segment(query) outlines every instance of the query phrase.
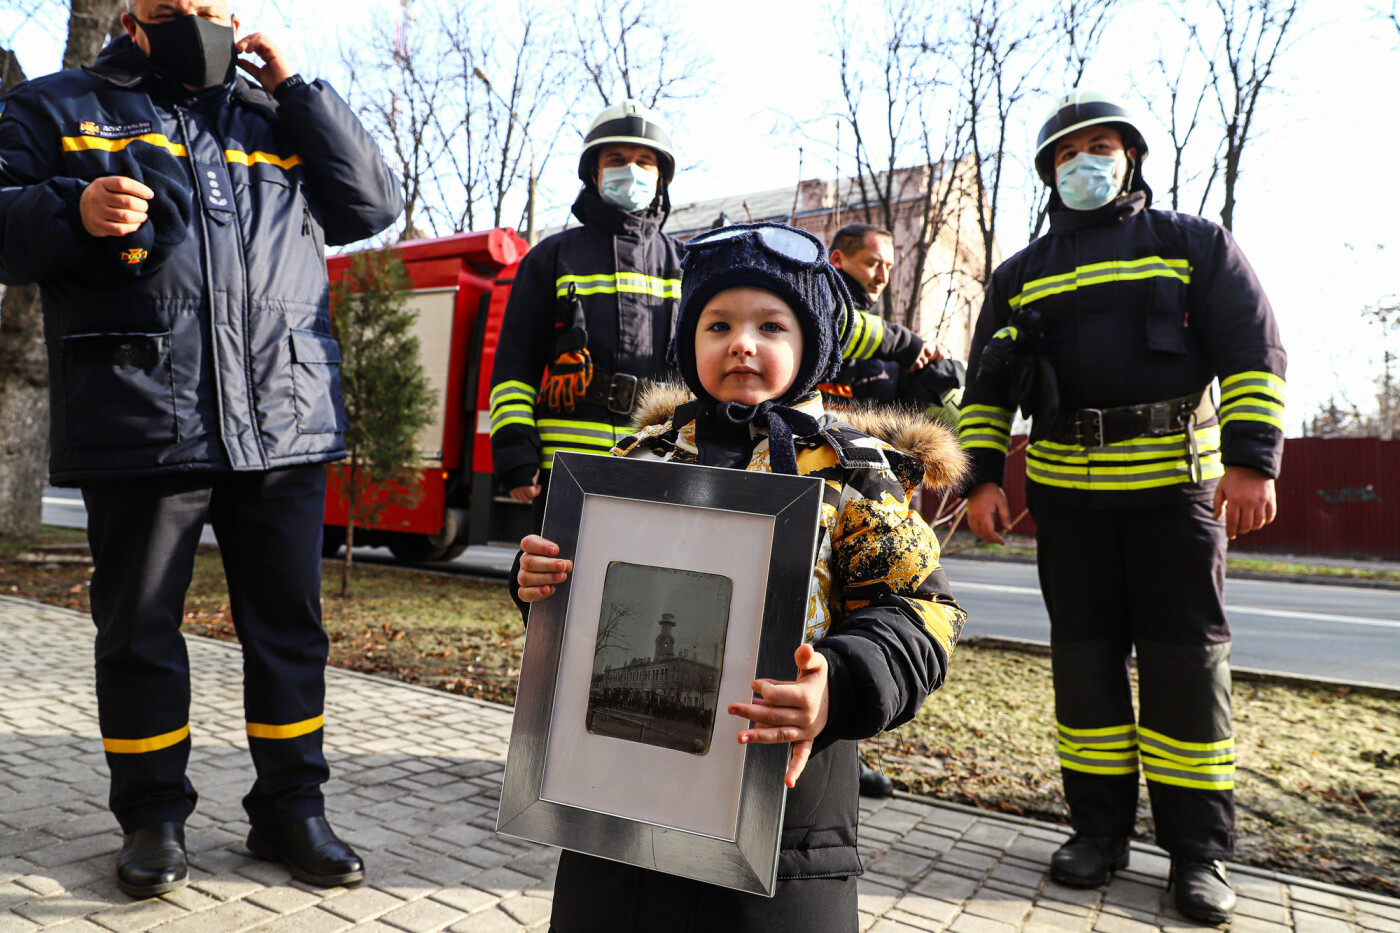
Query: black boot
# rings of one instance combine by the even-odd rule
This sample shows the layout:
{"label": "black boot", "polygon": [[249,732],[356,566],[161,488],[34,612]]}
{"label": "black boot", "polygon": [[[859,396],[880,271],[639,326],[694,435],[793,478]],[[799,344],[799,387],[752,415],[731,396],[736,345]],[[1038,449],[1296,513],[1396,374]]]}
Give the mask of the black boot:
{"label": "black boot", "polygon": [[1203,924],[1218,925],[1230,921],[1236,904],[1236,895],[1230,885],[1223,861],[1182,857],[1173,857],[1171,865],[1171,885],[1174,889],[1176,907],[1185,917]]}
{"label": "black boot", "polygon": [[893,793],[893,786],[891,778],[861,762],[859,774],[859,792],[861,796],[876,798],[890,797]]}
{"label": "black boot", "polygon": [[356,883],[364,878],[363,862],[350,846],[339,839],[322,815],[284,824],[267,824],[253,826],[247,840],[247,847],[256,858],[283,862],[295,878],[313,886],[327,887]]}
{"label": "black boot", "polygon": [[182,822],[168,822],[138,829],[125,834],[117,865],[117,885],[124,893],[137,898],[155,897],[185,886],[188,882],[188,868]]}
{"label": "black boot", "polygon": [[1110,873],[1127,867],[1129,860],[1128,840],[1123,837],[1077,835],[1064,844],[1052,855],[1050,873],[1053,880],[1065,885],[1078,888],[1099,888],[1108,881]]}

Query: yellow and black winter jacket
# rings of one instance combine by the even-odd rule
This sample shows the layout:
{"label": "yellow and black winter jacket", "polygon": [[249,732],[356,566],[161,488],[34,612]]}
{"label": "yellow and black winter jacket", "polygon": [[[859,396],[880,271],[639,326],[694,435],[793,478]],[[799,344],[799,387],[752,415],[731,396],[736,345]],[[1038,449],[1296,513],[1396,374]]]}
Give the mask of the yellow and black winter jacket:
{"label": "yellow and black winter jacket", "polygon": [[1282,453],[1285,357],[1272,309],[1250,265],[1228,231],[1198,216],[1147,209],[1147,195],[1136,191],[1092,212],[1061,210],[1052,214],[1050,232],[1002,264],[994,273],[973,341],[958,434],[974,465],[966,490],[981,482],[1002,482],[1015,404],[1007,384],[978,371],[987,343],[1011,324],[1014,312],[1032,308],[1039,312],[1039,348],[1054,369],[1062,412],[1136,405],[1188,396],[1220,380],[1218,414],[1201,422],[1195,430],[1202,470],[1200,482],[1192,482],[1186,433],[1133,439],[1091,448],[1041,440],[1027,450],[1028,492],[1036,498],[1084,507],[1117,507],[1165,504],[1209,498],[1226,465],[1246,466],[1276,477]]}
{"label": "yellow and black winter jacket", "polygon": [[539,394],[545,372],[553,358],[559,302],[572,285],[584,311],[588,350],[596,372],[631,375],[643,380],[659,380],[667,374],[665,356],[680,298],[680,246],[660,230],[666,215],[657,209],[634,215],[606,202],[590,187],[581,192],[572,209],[582,225],[552,235],[531,249],[520,263],[505,312],[491,377],[491,443],[495,475],[505,489],[527,484],[537,469],[549,470],[558,450],[605,453],[631,431],[632,415],[579,400],[571,410],[551,410]]}
{"label": "yellow and black winter jacket", "polygon": [[[861,870],[855,847],[858,791],[855,741],[911,721],[929,694],[943,683],[950,655],[967,618],[953,597],[940,563],[938,541],[918,513],[910,510],[909,497],[922,483],[936,488],[957,485],[966,463],[950,430],[913,415],[850,412],[858,427],[823,413],[817,394],[796,407],[822,422],[821,434],[796,439],[798,472],[825,480],[820,536],[808,605],[805,638],[829,663],[830,718],[804,774],[787,798],[778,875],[781,879],[851,876]],[[640,432],[620,442],[614,454],[770,471],[767,436],[757,427],[742,426],[742,437],[710,435],[696,421],[699,405],[674,388],[666,385],[649,392],[639,415]],[[844,455],[852,447],[880,452],[879,466]]]}

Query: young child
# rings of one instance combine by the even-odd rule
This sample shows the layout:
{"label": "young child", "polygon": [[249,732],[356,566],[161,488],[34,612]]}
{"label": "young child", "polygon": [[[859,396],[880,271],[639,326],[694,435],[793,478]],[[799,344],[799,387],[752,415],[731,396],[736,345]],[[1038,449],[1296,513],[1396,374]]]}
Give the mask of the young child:
{"label": "young child", "polygon": [[[907,501],[918,485],[952,486],[964,470],[964,458],[950,431],[914,416],[869,416],[862,430],[824,414],[816,385],[833,378],[840,365],[839,326],[850,300],[818,241],[804,232],[773,223],[720,228],[686,243],[681,307],[669,354],[694,398],[671,386],[652,391],[644,404],[641,430],[614,449],[616,455],[821,477],[826,484],[804,644],[795,652],[796,676],[792,681],[755,680],[753,702],[730,702],[727,712],[753,724],[739,733],[739,742],[793,743],[776,894],[770,899],[567,851],[562,853],[555,885],[552,928],[557,933],[592,931],[854,931],[857,927],[857,741],[912,720],[929,693],[940,685],[965,616],[950,594],[933,533]],[[554,543],[533,534],[522,541],[518,599],[522,604],[550,597],[573,568]]]}

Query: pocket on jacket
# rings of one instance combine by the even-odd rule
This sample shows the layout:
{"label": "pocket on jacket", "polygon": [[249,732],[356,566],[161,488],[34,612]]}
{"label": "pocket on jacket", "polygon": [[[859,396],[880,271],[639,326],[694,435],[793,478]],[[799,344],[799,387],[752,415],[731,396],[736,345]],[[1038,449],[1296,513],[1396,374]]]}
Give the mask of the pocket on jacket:
{"label": "pocket on jacket", "polygon": [[341,396],[340,371],[341,358],[338,344],[332,336],[311,331],[294,329],[290,331],[292,349],[293,393],[299,433],[330,433],[343,432],[348,425]]}
{"label": "pocket on jacket", "polygon": [[169,331],[158,333],[75,334],[60,338],[64,404],[64,436],[68,444],[79,447],[129,447],[169,443],[178,439]]}
{"label": "pocket on jacket", "polygon": [[1158,277],[1151,280],[1146,323],[1146,343],[1149,350],[1166,353],[1183,354],[1188,351],[1187,332],[1188,322],[1186,300],[1186,285],[1175,278]]}

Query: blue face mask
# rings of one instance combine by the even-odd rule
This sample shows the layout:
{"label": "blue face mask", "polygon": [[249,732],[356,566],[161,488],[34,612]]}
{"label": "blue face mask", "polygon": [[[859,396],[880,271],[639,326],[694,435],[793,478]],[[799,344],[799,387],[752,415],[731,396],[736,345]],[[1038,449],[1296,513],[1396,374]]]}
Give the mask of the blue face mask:
{"label": "blue face mask", "polygon": [[1084,211],[1097,209],[1112,201],[1121,191],[1123,184],[1118,175],[1118,160],[1116,156],[1105,156],[1082,152],[1056,168],[1057,191],[1063,203],[1070,209]]}
{"label": "blue face mask", "polygon": [[649,207],[656,195],[659,178],[658,173],[644,169],[633,162],[623,166],[603,168],[601,176],[600,193],[605,201],[629,212],[640,212]]}

